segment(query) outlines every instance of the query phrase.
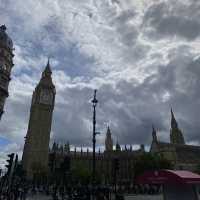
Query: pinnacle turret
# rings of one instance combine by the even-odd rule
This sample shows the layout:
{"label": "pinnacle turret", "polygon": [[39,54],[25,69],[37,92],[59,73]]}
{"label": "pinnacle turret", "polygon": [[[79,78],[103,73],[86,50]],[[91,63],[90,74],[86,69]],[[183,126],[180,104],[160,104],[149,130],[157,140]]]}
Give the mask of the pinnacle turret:
{"label": "pinnacle turret", "polygon": [[175,116],[171,107],[171,128],[178,128],[178,124],[175,118]]}
{"label": "pinnacle turret", "polygon": [[4,25],[1,25],[0,28],[2,31],[6,31],[7,27],[6,29],[5,23]]}
{"label": "pinnacle turret", "polygon": [[121,148],[119,143],[118,142],[117,140],[116,147],[116,151],[121,151]]}
{"label": "pinnacle turret", "polygon": [[7,29],[5,25],[1,25],[0,28],[0,41],[1,45],[2,45],[6,48],[11,49],[9,50],[13,50],[13,43],[11,39],[6,32],[6,28]]}
{"label": "pinnacle turret", "polygon": [[152,127],[152,137],[154,142],[157,142],[157,133],[155,128],[153,124]]}
{"label": "pinnacle turret", "polygon": [[69,140],[64,146],[64,151],[68,153],[70,152],[70,147]]}

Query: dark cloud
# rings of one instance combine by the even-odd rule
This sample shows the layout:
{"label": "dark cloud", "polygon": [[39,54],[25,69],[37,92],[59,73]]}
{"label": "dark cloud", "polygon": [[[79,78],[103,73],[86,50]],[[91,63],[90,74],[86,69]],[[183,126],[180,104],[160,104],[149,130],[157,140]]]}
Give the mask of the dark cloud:
{"label": "dark cloud", "polygon": [[154,37],[154,39],[162,38],[168,36],[179,36],[184,38],[190,40],[196,39],[199,35],[200,31],[200,24],[197,15],[199,16],[200,13],[198,7],[199,9],[200,5],[199,2],[195,1],[191,1],[191,2],[187,4],[183,3],[185,2],[177,1],[177,3],[173,4],[174,3],[169,1],[163,2],[161,1],[160,3],[154,4],[149,8],[145,14],[143,27],[148,29],[151,28],[147,35]]}
{"label": "dark cloud", "polygon": [[89,102],[92,96],[92,91],[91,89],[86,87],[87,88],[67,88],[59,94],[58,95],[64,99],[64,102],[62,103],[57,102],[55,108],[54,112],[53,129],[52,129],[54,133],[52,140],[60,141],[64,141],[64,142],[68,141],[72,144],[76,145],[85,144],[85,145],[89,144],[91,135],[91,128],[92,122],[89,124],[88,122],[90,122],[92,118],[92,114],[91,105]]}
{"label": "dark cloud", "polygon": [[132,23],[130,23],[134,18],[137,14],[134,10],[127,10],[123,11],[118,15],[111,20],[110,24],[115,27],[117,32],[118,32],[119,36],[119,42],[121,42],[125,45],[131,47],[129,46],[134,46],[137,40],[137,38],[139,34],[139,30],[138,30],[136,25]]}
{"label": "dark cloud", "polygon": [[1,136],[5,137],[6,138],[11,142],[16,142],[21,148],[22,150],[24,143],[24,137],[26,133],[28,126],[28,119],[31,101],[31,97],[18,96],[18,98],[8,99],[7,103],[6,101],[5,112],[1,121],[0,132]]}

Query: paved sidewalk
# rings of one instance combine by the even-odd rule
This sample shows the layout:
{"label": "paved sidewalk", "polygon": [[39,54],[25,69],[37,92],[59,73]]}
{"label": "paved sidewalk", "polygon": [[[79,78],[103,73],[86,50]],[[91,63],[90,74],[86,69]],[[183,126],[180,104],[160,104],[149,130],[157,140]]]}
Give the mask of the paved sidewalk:
{"label": "paved sidewalk", "polygon": [[[160,195],[127,195],[126,197],[125,195],[125,200],[163,200],[162,196]],[[52,197],[50,196],[40,195],[40,194],[38,195],[30,196],[25,200],[52,200]]]}
{"label": "paved sidewalk", "polygon": [[160,195],[127,195],[126,197],[125,195],[125,200],[163,200],[163,197]]}
{"label": "paved sidewalk", "polygon": [[26,200],[52,200],[52,197],[51,196],[41,195],[35,195],[33,196],[28,196]]}

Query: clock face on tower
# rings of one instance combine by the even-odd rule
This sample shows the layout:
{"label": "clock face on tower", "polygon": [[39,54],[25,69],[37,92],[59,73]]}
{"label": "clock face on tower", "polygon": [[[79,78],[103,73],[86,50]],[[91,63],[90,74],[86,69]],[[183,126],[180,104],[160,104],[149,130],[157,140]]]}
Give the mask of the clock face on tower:
{"label": "clock face on tower", "polygon": [[40,94],[40,103],[51,105],[53,101],[53,94],[50,90],[46,89],[43,89]]}

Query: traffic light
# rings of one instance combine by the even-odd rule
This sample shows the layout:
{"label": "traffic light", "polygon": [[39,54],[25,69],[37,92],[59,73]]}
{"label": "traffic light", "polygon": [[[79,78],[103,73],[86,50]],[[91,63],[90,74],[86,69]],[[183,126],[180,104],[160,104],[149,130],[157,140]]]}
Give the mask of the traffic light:
{"label": "traffic light", "polygon": [[12,166],[14,157],[14,153],[13,153],[6,155],[10,158],[7,160],[5,160],[9,163],[6,165],[5,165],[7,169],[7,174],[9,175],[11,171]]}
{"label": "traffic light", "polygon": [[114,161],[114,167],[115,171],[119,171],[120,167],[119,159],[117,158],[115,158]]}

